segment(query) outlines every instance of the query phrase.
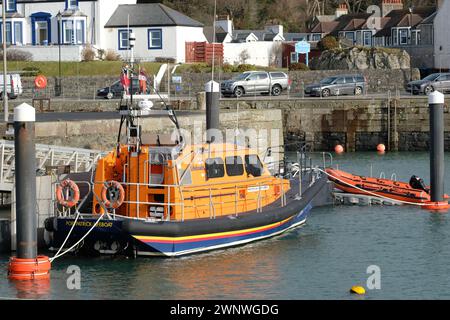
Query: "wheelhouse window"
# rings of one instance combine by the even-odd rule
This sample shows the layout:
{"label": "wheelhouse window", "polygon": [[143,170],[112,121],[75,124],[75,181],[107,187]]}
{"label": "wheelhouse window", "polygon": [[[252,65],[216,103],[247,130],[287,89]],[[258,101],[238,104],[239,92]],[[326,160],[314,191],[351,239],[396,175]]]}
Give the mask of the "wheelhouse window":
{"label": "wheelhouse window", "polygon": [[129,48],[129,37],[132,31],[131,29],[126,29],[122,30],[119,30],[118,33],[118,46],[119,50],[128,50]]}
{"label": "wheelhouse window", "polygon": [[63,34],[62,32],[63,40],[62,38],[64,44],[84,44],[85,42],[85,25],[83,20],[63,20],[62,22],[62,26]]}
{"label": "wheelhouse window", "polygon": [[160,29],[149,29],[148,32],[148,49],[162,49],[162,30]]}
{"label": "wheelhouse window", "polygon": [[226,170],[228,176],[239,176],[243,175],[244,171],[243,162],[241,157],[239,156],[233,156],[231,157],[227,157],[225,158]]}
{"label": "wheelhouse window", "polygon": [[258,156],[256,155],[246,155],[245,158],[245,167],[247,174],[257,177],[261,176],[263,173],[263,166]]}
{"label": "wheelhouse window", "polygon": [[6,9],[5,7],[6,12],[16,12],[17,10],[16,0],[6,0]]}
{"label": "wheelhouse window", "polygon": [[206,174],[208,179],[215,178],[219,178],[224,177],[225,174],[224,163],[222,158],[210,158],[205,161]]}

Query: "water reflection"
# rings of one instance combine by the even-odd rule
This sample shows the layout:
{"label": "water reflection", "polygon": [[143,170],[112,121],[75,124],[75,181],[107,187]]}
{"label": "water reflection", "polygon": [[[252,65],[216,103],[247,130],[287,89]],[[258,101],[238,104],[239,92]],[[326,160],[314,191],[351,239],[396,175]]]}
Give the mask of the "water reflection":
{"label": "water reflection", "polygon": [[16,290],[16,294],[14,296],[19,299],[50,299],[50,294],[51,284],[50,279],[41,279],[39,280],[26,281],[22,280],[10,281],[10,285]]}

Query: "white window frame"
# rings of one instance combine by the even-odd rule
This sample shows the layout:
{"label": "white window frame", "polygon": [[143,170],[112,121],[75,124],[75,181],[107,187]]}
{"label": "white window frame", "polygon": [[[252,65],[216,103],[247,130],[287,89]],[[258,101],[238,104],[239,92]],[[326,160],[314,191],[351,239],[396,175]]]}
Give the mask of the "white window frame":
{"label": "white window frame", "polygon": [[[408,40],[409,30],[406,28],[401,28],[400,30],[399,28],[398,41],[399,45],[408,45]],[[402,42],[402,37],[403,37],[402,33],[404,33],[404,36],[406,40],[405,42]]]}

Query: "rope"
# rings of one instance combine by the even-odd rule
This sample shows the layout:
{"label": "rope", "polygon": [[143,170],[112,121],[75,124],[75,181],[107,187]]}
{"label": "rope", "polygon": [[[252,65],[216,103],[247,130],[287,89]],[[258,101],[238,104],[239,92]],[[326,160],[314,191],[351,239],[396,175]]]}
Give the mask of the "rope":
{"label": "rope", "polygon": [[430,204],[426,203],[417,203],[406,201],[394,199],[381,195],[372,192],[358,187],[349,183],[348,183],[337,177],[330,174],[323,170],[319,168],[316,168],[316,169],[330,177],[331,177],[337,180],[346,185],[363,192],[376,197],[400,203],[419,206],[427,206]]}

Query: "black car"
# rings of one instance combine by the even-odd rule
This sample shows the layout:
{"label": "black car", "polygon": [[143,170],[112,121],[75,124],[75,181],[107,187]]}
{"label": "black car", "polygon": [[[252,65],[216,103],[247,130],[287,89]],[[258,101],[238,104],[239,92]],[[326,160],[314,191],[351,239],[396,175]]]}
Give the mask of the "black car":
{"label": "black car", "polygon": [[318,83],[305,86],[305,95],[314,96],[328,97],[332,95],[338,96],[339,95],[361,95],[365,93],[367,89],[367,82],[366,78],[362,75],[354,75],[350,74],[348,75],[341,75],[331,76],[323,79]]}
{"label": "black car", "polygon": [[[100,97],[107,99],[119,98],[123,96],[123,90],[124,92],[123,86],[120,81],[115,81],[111,86],[107,87],[97,90],[97,96]],[[133,90],[133,94],[137,94],[140,93],[139,90],[139,82],[138,78],[133,78],[133,84],[132,86]],[[147,93],[151,92],[149,90],[150,87],[148,81],[147,84]]]}

